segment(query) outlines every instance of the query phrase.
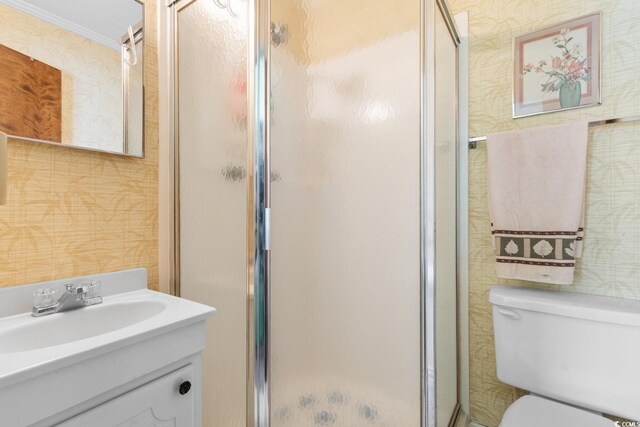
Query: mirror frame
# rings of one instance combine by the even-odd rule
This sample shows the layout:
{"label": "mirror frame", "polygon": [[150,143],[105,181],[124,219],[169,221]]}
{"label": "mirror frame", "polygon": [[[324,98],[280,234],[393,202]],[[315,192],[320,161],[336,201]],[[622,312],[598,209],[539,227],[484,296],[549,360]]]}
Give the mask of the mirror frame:
{"label": "mirror frame", "polygon": [[[146,50],[145,41],[145,6],[142,0],[132,0],[142,5],[143,10],[142,17],[142,24],[140,28],[134,26],[134,46],[140,41],[142,44],[142,109],[141,114],[142,132],[141,151],[140,155],[126,153],[128,146],[129,102],[128,104],[129,94],[129,75],[125,73],[125,66],[122,67],[122,85],[123,129],[122,140],[123,138],[123,153],[114,152],[105,150],[97,150],[95,151],[105,152],[122,155],[128,157],[141,158],[145,158],[145,131],[146,127],[145,118],[145,109],[146,105],[145,98],[146,93],[145,88]],[[121,49],[123,55],[125,54],[123,45]]]}

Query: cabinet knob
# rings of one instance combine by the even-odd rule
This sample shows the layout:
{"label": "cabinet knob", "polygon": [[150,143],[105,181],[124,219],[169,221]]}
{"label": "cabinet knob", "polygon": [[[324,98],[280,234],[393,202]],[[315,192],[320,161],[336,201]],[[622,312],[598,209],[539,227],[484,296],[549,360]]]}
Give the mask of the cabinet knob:
{"label": "cabinet knob", "polygon": [[191,388],[191,384],[190,381],[186,381],[182,383],[181,383],[179,387],[179,391],[180,395],[184,395],[188,393],[189,392]]}

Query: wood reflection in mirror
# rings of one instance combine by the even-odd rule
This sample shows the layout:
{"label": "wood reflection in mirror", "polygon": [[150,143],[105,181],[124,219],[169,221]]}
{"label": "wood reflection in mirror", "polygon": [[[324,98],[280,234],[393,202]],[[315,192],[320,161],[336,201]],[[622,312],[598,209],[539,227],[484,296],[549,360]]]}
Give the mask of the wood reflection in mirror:
{"label": "wood reflection in mirror", "polygon": [[18,135],[24,137],[55,142],[61,142],[62,115],[62,78],[61,71],[44,63],[0,44],[0,131],[12,135]]}

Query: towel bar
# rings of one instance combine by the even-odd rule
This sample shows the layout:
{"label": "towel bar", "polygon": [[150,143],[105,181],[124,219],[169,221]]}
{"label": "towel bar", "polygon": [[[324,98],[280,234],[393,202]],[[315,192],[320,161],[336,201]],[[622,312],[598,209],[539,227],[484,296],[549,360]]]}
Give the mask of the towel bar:
{"label": "towel bar", "polygon": [[[620,123],[640,121],[640,114],[635,116],[630,116],[619,118],[606,119],[593,121],[589,122],[589,127],[593,127],[608,124]],[[486,136],[476,136],[468,139],[468,149],[476,149],[479,142],[486,142],[487,138]]]}

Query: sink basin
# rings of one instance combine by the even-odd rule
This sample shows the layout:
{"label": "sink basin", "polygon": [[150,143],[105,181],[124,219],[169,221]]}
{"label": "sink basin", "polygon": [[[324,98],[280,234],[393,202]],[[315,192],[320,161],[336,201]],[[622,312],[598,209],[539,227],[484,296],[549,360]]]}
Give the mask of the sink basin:
{"label": "sink basin", "polygon": [[106,303],[62,313],[58,313],[40,318],[33,318],[31,322],[5,330],[0,331],[0,353],[11,353],[38,349],[55,346],[81,340],[111,332],[139,323],[160,314],[166,309],[166,305],[159,301],[142,301]]}

